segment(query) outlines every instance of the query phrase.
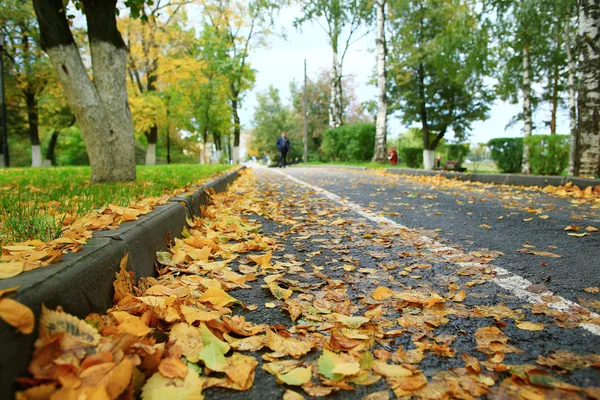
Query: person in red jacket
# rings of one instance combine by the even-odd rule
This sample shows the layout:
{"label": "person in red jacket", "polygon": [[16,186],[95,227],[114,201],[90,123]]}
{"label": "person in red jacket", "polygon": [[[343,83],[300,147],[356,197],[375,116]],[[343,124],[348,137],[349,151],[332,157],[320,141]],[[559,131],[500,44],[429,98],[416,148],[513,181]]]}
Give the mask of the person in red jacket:
{"label": "person in red jacket", "polygon": [[397,165],[398,161],[398,157],[395,146],[393,147],[391,151],[388,153],[387,157],[391,164],[393,165]]}

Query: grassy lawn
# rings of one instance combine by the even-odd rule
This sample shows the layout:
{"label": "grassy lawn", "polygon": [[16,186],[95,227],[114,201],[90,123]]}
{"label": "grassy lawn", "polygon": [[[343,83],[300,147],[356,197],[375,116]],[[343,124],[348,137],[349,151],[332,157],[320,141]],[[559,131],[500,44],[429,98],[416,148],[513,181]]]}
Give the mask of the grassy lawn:
{"label": "grassy lawn", "polygon": [[0,169],[0,245],[34,239],[46,241],[56,238],[60,235],[64,218],[68,215],[76,218],[84,216],[94,209],[98,209],[112,204],[122,206],[126,206],[137,202],[144,198],[166,194],[173,194],[179,189],[184,189],[188,186],[201,183],[214,174],[229,169],[230,165],[215,165],[180,164],[176,165],[137,166],[137,181],[133,183],[118,183],[90,184],[90,167],[22,168]]}

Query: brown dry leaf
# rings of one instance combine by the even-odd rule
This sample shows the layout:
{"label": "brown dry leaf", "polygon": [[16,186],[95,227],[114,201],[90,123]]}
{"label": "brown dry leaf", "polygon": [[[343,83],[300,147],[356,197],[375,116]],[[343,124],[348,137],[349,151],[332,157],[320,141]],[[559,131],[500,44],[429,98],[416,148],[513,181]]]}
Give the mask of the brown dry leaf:
{"label": "brown dry leaf", "polygon": [[269,329],[267,331],[267,347],[278,353],[289,355],[295,358],[298,358],[312,350],[315,344],[313,341],[305,341],[289,338],[285,338],[281,336]]}
{"label": "brown dry leaf", "polygon": [[453,296],[451,300],[455,302],[460,302],[464,301],[466,297],[466,292],[463,290],[461,290]]}
{"label": "brown dry leaf", "polygon": [[586,287],[588,288],[584,288],[583,290],[588,293],[600,293],[600,287]]}
{"label": "brown dry leaf", "polygon": [[486,229],[492,229],[492,227],[490,225],[486,224],[482,224],[478,227]]}
{"label": "brown dry leaf", "polygon": [[422,304],[425,308],[430,308],[436,304],[446,301],[441,297],[435,293],[428,294],[414,290],[406,290],[401,292],[394,294],[399,298],[408,302],[413,303]]}
{"label": "brown dry leaf", "polygon": [[248,390],[252,387],[254,380],[255,370],[258,365],[258,361],[254,357],[237,353],[233,353],[233,355],[227,359],[227,365],[224,370],[224,371],[231,383],[230,388],[237,390]]}
{"label": "brown dry leaf", "polygon": [[213,306],[220,307],[226,307],[239,301],[234,298],[227,293],[223,290],[219,288],[213,287],[209,287],[203,295],[198,298],[199,301],[211,303]]}
{"label": "brown dry leaf", "polygon": [[533,331],[539,331],[544,330],[544,326],[543,324],[535,323],[529,321],[525,321],[523,322],[519,322],[515,325],[520,329],[522,330]]}
{"label": "brown dry leaf", "polygon": [[586,232],[591,232],[589,233],[598,232],[599,230],[599,229],[593,226],[587,226],[586,228]]}
{"label": "brown dry leaf", "polygon": [[362,400],[389,400],[390,398],[389,392],[387,390],[383,391],[380,391],[372,393],[362,398]]}
{"label": "brown dry leaf", "polygon": [[390,289],[386,287],[382,286],[380,286],[375,289],[371,295],[372,296],[374,300],[384,300],[386,299],[394,296],[394,292]]}
{"label": "brown dry leaf", "polygon": [[93,366],[83,371],[80,376],[82,387],[88,386],[93,387],[104,387],[110,399],[116,399],[128,387],[133,375],[134,368],[134,364],[129,358],[125,358],[117,366],[113,363],[106,363]]}
{"label": "brown dry leaf", "polygon": [[310,396],[313,397],[323,397],[327,396],[333,392],[338,390],[337,388],[333,387],[322,386],[314,385],[309,382],[309,384],[302,385],[303,390]]}
{"label": "brown dry leaf", "polygon": [[21,261],[10,261],[6,262],[0,262],[0,279],[4,279],[8,278],[13,277],[23,272],[25,266],[25,262]]}
{"label": "brown dry leaf", "polygon": [[35,318],[31,309],[17,301],[7,298],[0,298],[0,318],[10,325],[18,329],[22,334],[32,334],[35,324]]}
{"label": "brown dry leaf", "polygon": [[179,323],[172,326],[169,336],[169,341],[174,341],[176,345],[180,346],[183,354],[187,360],[193,363],[196,363],[200,360],[199,355],[204,346],[203,345],[200,329],[192,326],[186,323]]}
{"label": "brown dry leaf", "polygon": [[377,360],[373,364],[373,368],[372,366],[374,372],[387,378],[395,378],[413,376],[413,371],[400,365],[388,364],[386,362]]}
{"label": "brown dry leaf", "polygon": [[283,400],[304,400],[304,397],[300,394],[292,390],[288,390],[290,389],[286,390],[283,396]]}
{"label": "brown dry leaf", "polygon": [[172,379],[179,378],[184,380],[188,373],[188,368],[185,363],[178,358],[165,358],[159,363],[158,370],[164,377]]}
{"label": "brown dry leaf", "polygon": [[560,258],[563,256],[554,253],[543,251],[538,251],[527,248],[522,248],[524,249],[517,250],[517,252],[522,253],[530,254],[534,255],[541,256],[556,258]]}
{"label": "brown dry leaf", "polygon": [[113,283],[114,289],[114,296],[113,300],[115,304],[119,303],[123,299],[129,296],[133,296],[133,287],[134,281],[133,276],[133,272],[129,272],[126,270],[129,254],[126,254],[122,259],[120,263],[120,268],[119,272],[115,274],[116,278]]}
{"label": "brown dry leaf", "polygon": [[271,268],[271,264],[272,252],[270,251],[260,256],[254,255],[247,255],[247,257],[258,265],[265,269]]}
{"label": "brown dry leaf", "polygon": [[569,225],[563,229],[565,230],[563,231],[579,231],[580,228],[578,226],[571,224]]}
{"label": "brown dry leaf", "polygon": [[179,308],[184,316],[185,320],[188,324],[192,324],[197,321],[205,322],[213,320],[217,320],[221,317],[221,313],[217,311],[209,311],[203,310],[193,307],[183,305]]}
{"label": "brown dry leaf", "polygon": [[111,315],[118,321],[118,325],[117,330],[120,332],[125,332],[138,337],[143,337],[147,335],[152,331],[140,317],[134,316],[124,311],[114,311]]}

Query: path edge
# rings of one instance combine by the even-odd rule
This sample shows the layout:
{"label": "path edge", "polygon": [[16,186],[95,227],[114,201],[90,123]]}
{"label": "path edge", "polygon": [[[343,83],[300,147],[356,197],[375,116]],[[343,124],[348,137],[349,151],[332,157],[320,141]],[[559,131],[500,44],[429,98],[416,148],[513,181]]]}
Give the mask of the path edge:
{"label": "path edge", "polygon": [[167,239],[179,238],[190,216],[199,216],[202,207],[207,205],[211,192],[219,193],[226,191],[228,186],[235,181],[246,167],[241,166],[215,176],[202,185],[193,187],[190,192],[170,198],[167,204],[159,206],[136,221],[122,223],[117,229],[96,232],[79,253],[67,253],[59,263],[55,264],[0,281],[0,289],[20,286],[11,298],[29,307],[34,312],[36,325],[32,334],[24,335],[0,319],[0,399],[14,398],[14,392],[19,389],[15,378],[28,376],[27,368],[33,354],[34,343],[38,335],[38,326],[42,305],[53,309],[60,306],[67,312],[80,318],[85,318],[88,314],[104,312],[113,305],[113,282],[122,258],[129,253],[127,269],[134,272],[135,279],[154,275],[154,265],[157,251],[167,250]]}

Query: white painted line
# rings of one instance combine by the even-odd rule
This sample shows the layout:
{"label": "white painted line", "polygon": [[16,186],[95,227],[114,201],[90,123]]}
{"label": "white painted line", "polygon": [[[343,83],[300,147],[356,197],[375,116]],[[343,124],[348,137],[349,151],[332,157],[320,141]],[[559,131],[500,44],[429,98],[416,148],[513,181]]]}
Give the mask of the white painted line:
{"label": "white painted line", "polygon": [[[533,303],[540,303],[545,304],[550,308],[563,312],[569,312],[576,308],[589,312],[592,318],[600,318],[598,314],[593,312],[578,304],[555,294],[550,291],[538,294],[526,290],[532,283],[526,279],[503,268],[491,265],[484,265],[488,268],[491,268],[497,277],[490,281],[508,291],[520,299]],[[273,170],[294,182],[309,188],[329,199],[342,205],[359,215],[377,223],[404,230],[416,231],[386,217],[378,215],[371,211],[351,201],[326,190],[303,181],[279,170]],[[428,237],[424,236],[420,239],[436,247],[431,251],[438,252],[451,250],[458,251],[460,250],[450,247],[439,242],[433,241]],[[579,324],[581,328],[585,329],[594,334],[600,336],[600,326],[592,324]],[[558,300],[553,303],[546,303],[541,298],[545,296],[554,296]],[[485,266],[479,263],[457,263],[460,267],[474,266]]]}

